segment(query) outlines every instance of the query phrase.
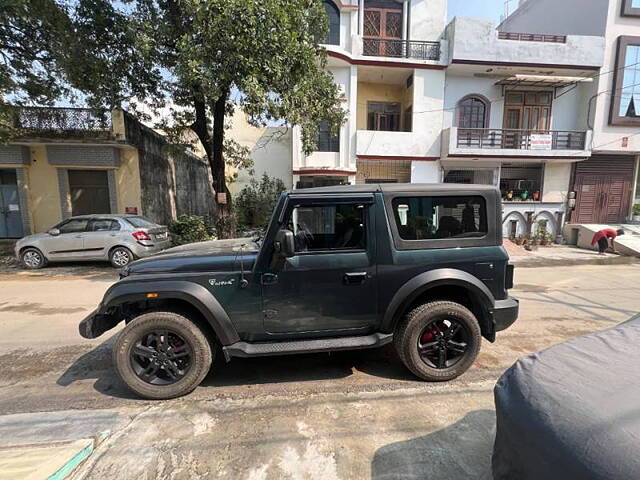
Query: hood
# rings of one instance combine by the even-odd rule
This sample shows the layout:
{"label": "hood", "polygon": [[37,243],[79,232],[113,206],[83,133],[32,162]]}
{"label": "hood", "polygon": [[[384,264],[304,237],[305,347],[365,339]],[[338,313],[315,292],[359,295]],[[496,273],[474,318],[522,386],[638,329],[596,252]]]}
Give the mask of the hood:
{"label": "hood", "polygon": [[132,263],[126,270],[126,274],[132,275],[139,274],[162,273],[199,272],[220,272],[240,270],[240,263],[241,253],[245,271],[252,270],[259,249],[258,244],[251,238],[221,240],[202,242],[184,245],[168,249],[156,255]]}

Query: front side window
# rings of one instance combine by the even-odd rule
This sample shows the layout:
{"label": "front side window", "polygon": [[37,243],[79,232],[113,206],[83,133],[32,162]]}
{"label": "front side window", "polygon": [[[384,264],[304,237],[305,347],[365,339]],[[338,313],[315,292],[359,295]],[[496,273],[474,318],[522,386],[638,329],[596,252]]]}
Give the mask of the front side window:
{"label": "front side window", "polygon": [[616,66],[614,73],[614,89],[611,98],[610,125],[629,125],[640,124],[640,37],[634,37],[624,36],[619,38],[618,43]]}
{"label": "front side window", "polygon": [[483,197],[474,196],[438,197],[421,196],[419,197],[404,197],[394,199],[392,204],[399,235],[402,240],[422,240],[460,238],[482,238],[488,233],[486,203]]}
{"label": "front side window", "polygon": [[361,250],[366,248],[365,214],[365,207],[357,204],[345,204],[343,205],[297,206],[292,212],[288,228],[293,231],[295,239],[295,250],[300,253],[304,252],[346,250]]}
{"label": "front side window", "polygon": [[58,228],[62,234],[83,232],[86,231],[88,220],[86,219],[70,219],[59,226]]}

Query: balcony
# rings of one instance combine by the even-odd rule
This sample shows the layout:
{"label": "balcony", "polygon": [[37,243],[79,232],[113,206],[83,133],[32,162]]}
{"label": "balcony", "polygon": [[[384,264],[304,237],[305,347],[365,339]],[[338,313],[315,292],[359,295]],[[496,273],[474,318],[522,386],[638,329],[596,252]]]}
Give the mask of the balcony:
{"label": "balcony", "polygon": [[425,60],[438,61],[440,58],[440,43],[438,42],[407,40],[378,38],[363,38],[363,56],[389,57],[392,58],[409,58],[419,60]]}
{"label": "balcony", "polygon": [[554,156],[583,158],[591,155],[590,147],[591,131],[543,131],[500,129],[470,129],[453,127],[444,134],[450,136],[446,143],[449,147],[448,156],[509,156],[554,157]]}
{"label": "balcony", "polygon": [[107,111],[79,108],[33,107],[16,107],[13,114],[13,125],[21,137],[55,138],[60,139],[93,139],[108,140],[113,139],[111,116]]}
{"label": "balcony", "polygon": [[384,131],[364,130],[358,130],[356,137],[357,138],[356,155],[363,157],[374,156],[402,158],[406,158],[423,157],[431,155],[430,149],[432,144],[426,134],[420,134],[416,132]]}

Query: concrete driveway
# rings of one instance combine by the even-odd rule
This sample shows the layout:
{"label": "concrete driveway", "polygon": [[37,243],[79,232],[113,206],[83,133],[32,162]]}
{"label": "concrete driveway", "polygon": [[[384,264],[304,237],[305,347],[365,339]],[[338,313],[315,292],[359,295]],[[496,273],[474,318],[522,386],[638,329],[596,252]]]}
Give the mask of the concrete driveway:
{"label": "concrete driveway", "polygon": [[591,331],[608,328],[640,312],[640,268],[639,264],[517,269],[515,295],[521,299],[522,315],[514,327],[498,335],[496,344],[485,343],[476,365],[463,377],[446,385],[417,382],[398,361],[392,349],[260,359],[235,359],[228,365],[219,357],[205,383],[187,398],[164,402],[147,402],[132,397],[113,373],[109,351],[114,335],[88,342],[77,335],[77,322],[96,305],[114,277],[97,274],[67,277],[0,275],[0,365],[0,431],[16,425],[29,425],[28,431],[44,432],[66,424],[65,434],[72,435],[74,428],[85,433],[88,427],[111,430],[111,434],[83,467],[77,478],[370,478],[431,478],[436,479],[489,478],[494,426],[492,387],[499,376],[518,357]]}

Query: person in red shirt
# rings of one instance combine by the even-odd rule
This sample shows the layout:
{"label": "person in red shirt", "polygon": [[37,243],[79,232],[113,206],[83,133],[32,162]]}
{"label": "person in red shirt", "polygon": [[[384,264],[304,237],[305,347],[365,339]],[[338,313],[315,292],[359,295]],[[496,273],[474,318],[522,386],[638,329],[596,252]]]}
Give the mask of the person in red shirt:
{"label": "person in red shirt", "polygon": [[615,250],[613,242],[617,236],[624,235],[624,230],[620,229],[616,230],[608,228],[598,231],[594,236],[591,243],[593,247],[598,244],[599,255],[605,255],[605,251],[610,247]]}

